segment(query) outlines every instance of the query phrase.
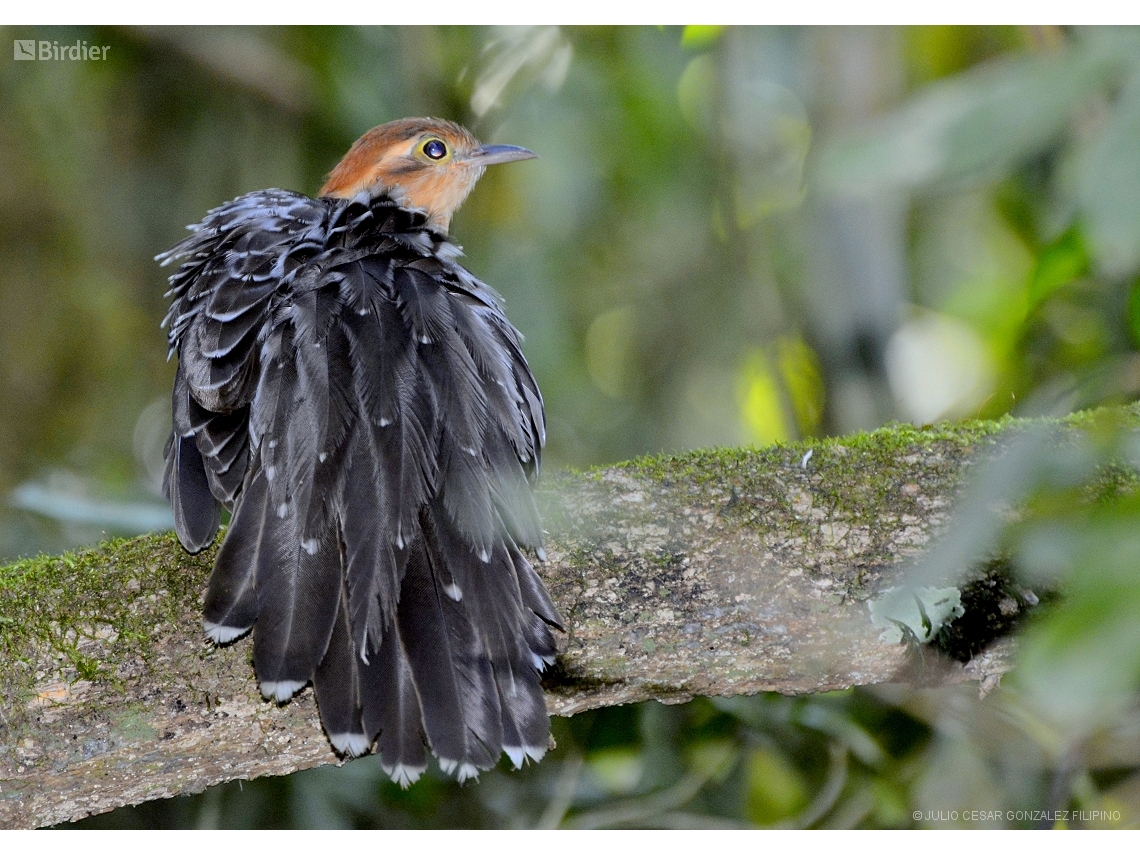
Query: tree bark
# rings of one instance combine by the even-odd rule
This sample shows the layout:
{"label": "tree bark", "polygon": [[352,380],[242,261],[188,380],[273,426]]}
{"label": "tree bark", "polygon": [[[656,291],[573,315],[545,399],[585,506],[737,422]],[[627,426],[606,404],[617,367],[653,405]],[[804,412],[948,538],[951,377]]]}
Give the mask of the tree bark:
{"label": "tree bark", "polygon": [[[654,699],[673,704],[698,695],[818,692],[915,678],[913,647],[883,640],[870,619],[867,600],[902,577],[906,565],[943,526],[971,466],[1018,426],[1007,421],[921,430],[896,426],[867,435],[753,451],[730,449],[639,460],[601,470],[546,476],[539,498],[548,532],[547,560],[539,569],[569,626],[547,685],[550,714],[566,716],[595,707]],[[214,550],[189,557],[169,533],[110,543],[72,556],[32,559],[0,569],[0,827],[31,827],[73,820],[128,804],[202,790],[209,785],[340,762],[322,732],[310,688],[284,706],[262,700],[253,676],[249,638],[220,649],[204,640],[198,616]],[[921,678],[926,685],[975,680],[991,682],[1007,668],[1003,655],[991,653],[966,665],[923,666]]]}

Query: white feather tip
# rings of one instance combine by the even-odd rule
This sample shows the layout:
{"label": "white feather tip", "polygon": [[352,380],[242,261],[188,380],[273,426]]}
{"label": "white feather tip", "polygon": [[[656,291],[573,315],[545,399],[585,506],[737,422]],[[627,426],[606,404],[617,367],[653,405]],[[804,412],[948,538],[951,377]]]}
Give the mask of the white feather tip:
{"label": "white feather tip", "polygon": [[216,644],[222,645],[230,643],[243,635],[249,631],[251,627],[233,627],[216,624],[208,621],[203,621],[203,628],[207,637]]}
{"label": "white feather tip", "polygon": [[362,733],[343,733],[341,734],[329,734],[329,740],[338,753],[352,757],[356,757],[367,753],[372,742]]}
{"label": "white feather tip", "polygon": [[521,769],[525,758],[525,750],[519,746],[504,746],[503,750],[507,755],[515,769]]}
{"label": "white feather tip", "polygon": [[479,770],[472,764],[468,763],[464,763],[460,765],[456,774],[457,780],[461,784],[470,779],[478,780]]}
{"label": "white feather tip", "polygon": [[260,684],[260,690],[264,698],[274,700],[279,703],[283,703],[288,700],[305,686],[305,683],[297,681],[265,681]]}
{"label": "white feather tip", "polygon": [[544,672],[545,668],[554,664],[555,657],[551,656],[540,656],[532,651],[530,654],[532,663],[538,672]]}
{"label": "white feather tip", "polygon": [[382,766],[384,771],[394,783],[398,784],[403,789],[407,789],[409,786],[417,781],[426,769],[426,767],[410,767],[403,764],[398,764],[392,767]]}

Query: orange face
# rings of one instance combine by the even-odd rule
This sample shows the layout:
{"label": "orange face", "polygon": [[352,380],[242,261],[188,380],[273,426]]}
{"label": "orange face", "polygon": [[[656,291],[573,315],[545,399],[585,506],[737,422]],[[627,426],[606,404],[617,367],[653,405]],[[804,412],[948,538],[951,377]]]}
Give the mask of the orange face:
{"label": "orange face", "polygon": [[321,196],[350,198],[365,190],[373,193],[388,192],[403,206],[424,210],[435,227],[446,233],[452,216],[468,195],[488,165],[536,157],[532,151],[515,146],[483,146],[465,129],[454,123],[437,119],[411,118],[396,121],[374,128],[358,139],[330,175],[320,192]]}

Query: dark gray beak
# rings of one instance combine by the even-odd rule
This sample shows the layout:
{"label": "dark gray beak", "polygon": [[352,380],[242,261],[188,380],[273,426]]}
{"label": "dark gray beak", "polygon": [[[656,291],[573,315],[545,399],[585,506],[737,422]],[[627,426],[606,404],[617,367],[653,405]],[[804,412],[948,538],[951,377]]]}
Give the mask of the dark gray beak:
{"label": "dark gray beak", "polygon": [[483,166],[535,158],[539,156],[528,149],[519,146],[505,145],[486,145],[468,155],[467,161]]}

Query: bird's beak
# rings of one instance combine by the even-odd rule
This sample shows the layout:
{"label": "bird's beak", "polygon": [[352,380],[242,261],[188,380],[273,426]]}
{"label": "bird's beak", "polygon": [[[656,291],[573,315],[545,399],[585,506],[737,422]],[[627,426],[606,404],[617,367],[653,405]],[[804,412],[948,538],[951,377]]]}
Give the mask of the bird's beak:
{"label": "bird's beak", "polygon": [[486,145],[472,152],[466,159],[477,166],[483,166],[535,158],[539,156],[528,149],[519,146],[505,145]]}

